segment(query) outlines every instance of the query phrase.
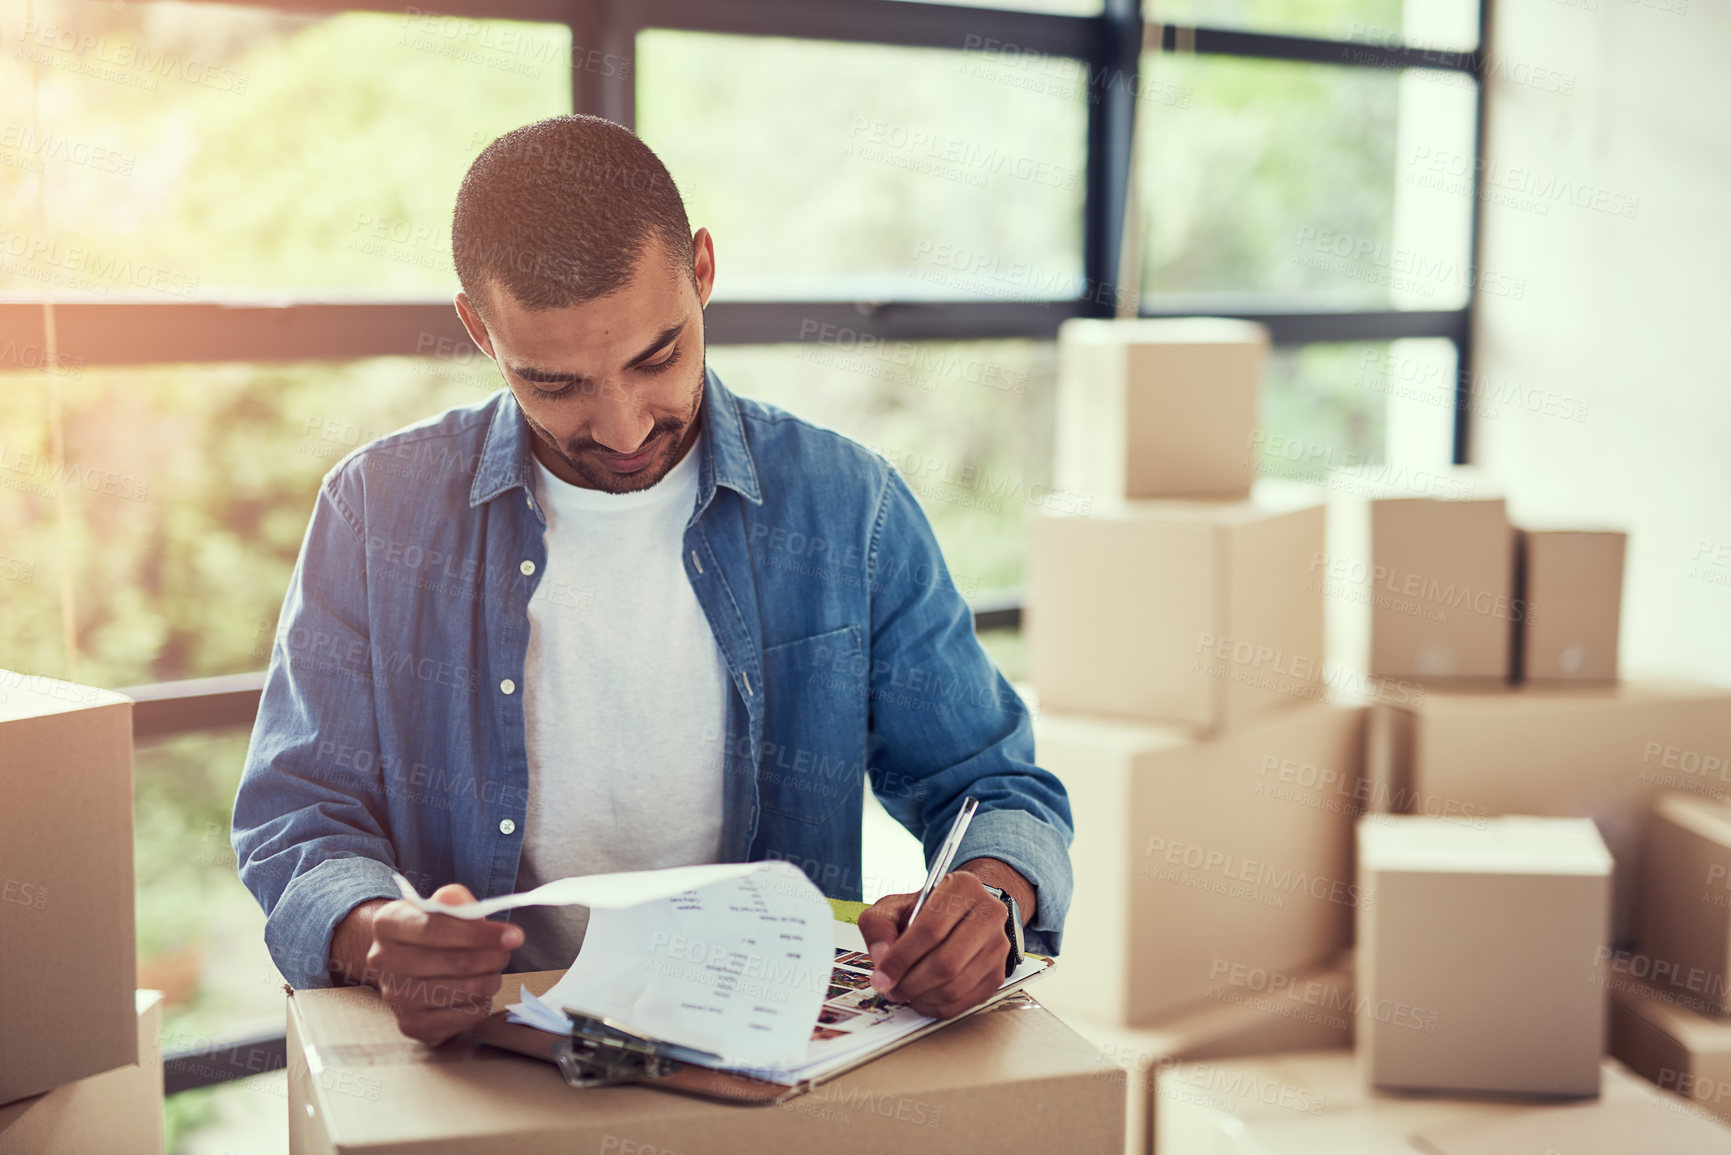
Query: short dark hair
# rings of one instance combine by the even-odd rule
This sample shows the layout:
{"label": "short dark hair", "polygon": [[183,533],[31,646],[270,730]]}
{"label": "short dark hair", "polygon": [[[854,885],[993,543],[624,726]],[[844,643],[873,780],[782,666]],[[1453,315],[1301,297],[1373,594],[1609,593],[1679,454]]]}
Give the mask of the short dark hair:
{"label": "short dark hair", "polygon": [[682,199],[666,166],[634,133],[620,125],[597,116],[565,114],[527,125],[493,140],[471,165],[459,188],[453,219],[452,241],[455,272],[472,304],[485,320],[486,290],[497,285],[530,310],[568,307],[609,295],[623,287],[632,276],[650,236],[660,237],[675,268],[694,276],[692,234]]}

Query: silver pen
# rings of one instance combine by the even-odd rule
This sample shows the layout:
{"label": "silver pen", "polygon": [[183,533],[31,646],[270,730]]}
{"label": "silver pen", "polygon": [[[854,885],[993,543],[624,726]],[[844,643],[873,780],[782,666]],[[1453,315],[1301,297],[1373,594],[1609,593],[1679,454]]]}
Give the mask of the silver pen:
{"label": "silver pen", "polygon": [[934,858],[928,876],[904,926],[904,930],[911,925],[937,884],[949,871],[964,835],[978,806],[978,800],[972,796],[966,796],[949,832]]}

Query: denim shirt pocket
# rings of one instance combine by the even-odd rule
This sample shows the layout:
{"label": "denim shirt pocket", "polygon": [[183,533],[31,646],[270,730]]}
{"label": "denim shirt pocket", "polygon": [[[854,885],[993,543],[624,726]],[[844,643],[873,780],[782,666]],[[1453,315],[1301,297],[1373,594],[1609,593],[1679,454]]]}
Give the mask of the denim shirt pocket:
{"label": "denim shirt pocket", "polygon": [[858,626],[848,625],[763,649],[766,718],[765,733],[776,737],[765,744],[757,773],[760,801],[763,810],[813,824],[826,822],[851,796],[864,790],[869,657],[862,646],[862,631]]}

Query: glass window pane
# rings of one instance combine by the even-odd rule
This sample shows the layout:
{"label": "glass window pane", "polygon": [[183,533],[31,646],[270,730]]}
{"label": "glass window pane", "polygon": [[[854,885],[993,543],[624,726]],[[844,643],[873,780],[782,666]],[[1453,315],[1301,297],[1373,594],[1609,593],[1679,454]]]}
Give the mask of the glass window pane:
{"label": "glass window pane", "polygon": [[1086,70],[1078,60],[1009,61],[987,53],[656,31],[638,36],[637,130],[667,163],[685,197],[693,224],[711,229],[717,247],[717,295],[723,299],[1074,298],[1081,282],[1081,209],[1085,184]]}
{"label": "glass window pane", "polygon": [[1143,208],[1143,291],[1191,298],[1199,310],[1209,309],[1207,297],[1270,295],[1301,299],[1311,307],[1447,309],[1465,304],[1470,284],[1497,289],[1470,261],[1470,184],[1430,179],[1436,163],[1472,165],[1474,91],[1469,76],[1433,71],[1389,71],[1170,54],[1147,54],[1143,90],[1166,98],[1144,101],[1138,117],[1138,177]]}
{"label": "glass window pane", "polygon": [[1323,343],[1273,349],[1265,378],[1258,426],[1254,436],[1262,476],[1323,484],[1339,478],[1356,476],[1404,489],[1416,483],[1402,471],[1434,469],[1449,462],[1452,452],[1456,351],[1452,342],[1444,339],[1409,339],[1374,343]]}
{"label": "glass window pane", "polygon": [[[0,665],[58,676],[68,675],[60,628],[59,567],[70,567],[81,681],[123,685],[262,669],[320,476],[355,446],[450,405],[469,403],[501,386],[490,361],[468,351],[456,359],[378,358],[355,362],[88,369],[59,381],[69,453],[58,471],[49,457],[47,386],[39,373],[0,374],[0,650]],[[711,347],[708,360],[731,386],[854,437],[884,454],[907,477],[933,520],[959,586],[972,598],[1020,585],[1027,513],[1085,499],[1051,491],[1053,345],[1041,341],[877,342],[847,331],[818,330],[806,344]],[[57,517],[63,502],[68,516],[64,542]]]}
{"label": "glass window pane", "polygon": [[907,479],[933,524],[956,585],[970,600],[1021,585],[1027,515],[1042,508],[1059,509],[1077,497],[1052,491],[1052,427],[1056,346],[1032,340],[953,342],[874,342],[843,330],[801,344],[711,347],[708,360],[732,390],[779,405],[802,417],[837,430],[882,453]]}
{"label": "glass window pane", "polygon": [[1322,483],[1332,471],[1383,461],[1384,394],[1367,384],[1373,376],[1360,370],[1386,350],[1385,344],[1328,344],[1272,349],[1262,393],[1257,438],[1260,470],[1264,476]]}
{"label": "glass window pane", "polygon": [[[48,387],[41,372],[0,373],[0,666],[114,686],[264,669],[276,620],[322,474],[355,446],[443,408],[476,399],[501,386],[490,361],[474,354],[456,359],[380,358],[348,363],[182,365],[94,369],[56,380],[64,411],[66,458],[57,470],[50,455]],[[80,662],[69,671],[61,635],[61,566],[69,569]]]}
{"label": "glass window pane", "polygon": [[1398,43],[1449,50],[1475,47],[1479,41],[1477,0],[1421,0],[1406,6],[1399,0],[1143,0],[1144,19],[1184,25],[1205,26],[1381,44]]}
{"label": "glass window pane", "polygon": [[[469,163],[492,138],[532,120],[571,111],[571,45],[568,28],[438,16],[413,7],[396,14],[351,13],[319,18],[214,4],[155,1],[135,4],[44,3],[27,34],[20,6],[7,6],[0,30],[9,48],[0,58],[0,161],[13,176],[0,182],[0,220],[8,221],[0,291],[36,296],[51,279],[57,296],[176,301],[284,295],[436,298],[456,291],[448,226],[457,189]],[[30,121],[30,69],[33,61],[41,76],[41,131]],[[36,222],[36,170],[48,179],[46,233]]]}

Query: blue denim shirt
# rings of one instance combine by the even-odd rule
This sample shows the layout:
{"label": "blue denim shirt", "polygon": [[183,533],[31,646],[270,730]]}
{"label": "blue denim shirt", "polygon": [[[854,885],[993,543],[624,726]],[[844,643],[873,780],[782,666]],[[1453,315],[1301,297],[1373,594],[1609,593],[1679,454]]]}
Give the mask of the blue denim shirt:
{"label": "blue denim shirt", "polygon": [[[398,896],[389,871],[401,871],[425,893],[455,880],[482,898],[513,892],[530,806],[523,697],[529,602],[545,567],[544,518],[534,494],[529,430],[513,397],[504,389],[479,404],[455,409],[360,448],[326,474],[285,599],[234,811],[233,842],[242,879],[267,912],[266,944],[292,986],[323,987],[333,928],[362,900]],[[1062,783],[1035,764],[1031,725],[1023,704],[981,648],[926,518],[906,484],[883,459],[844,437],[730,392],[712,371],[706,376],[698,496],[684,535],[684,568],[716,638],[731,683],[722,752],[724,861],[792,860],[830,897],[860,900],[863,783],[923,844],[928,864],[967,794],[981,802],[955,862],[986,855],[1009,863],[1038,890],[1028,949],[1056,954],[1071,893],[1072,816]]]}

